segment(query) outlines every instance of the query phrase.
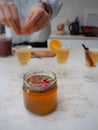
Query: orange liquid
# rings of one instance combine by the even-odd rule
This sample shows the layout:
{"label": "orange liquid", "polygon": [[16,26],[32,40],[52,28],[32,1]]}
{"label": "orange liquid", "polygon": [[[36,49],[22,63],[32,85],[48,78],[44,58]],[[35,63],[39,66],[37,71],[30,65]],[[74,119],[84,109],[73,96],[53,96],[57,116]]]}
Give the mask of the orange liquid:
{"label": "orange liquid", "polygon": [[15,53],[17,53],[17,56],[20,64],[27,64],[29,62],[31,54],[31,51],[29,50],[19,50]]}
{"label": "orange liquid", "polygon": [[52,89],[45,92],[36,92],[27,90],[27,89],[24,85],[23,87],[24,103],[26,108],[30,111],[36,114],[42,115],[47,114],[55,110],[57,105],[57,85],[55,85]]}
{"label": "orange liquid", "polygon": [[65,28],[64,30],[64,27],[60,28],[59,28],[56,30],[63,32],[64,32]]}
{"label": "orange liquid", "polygon": [[[96,65],[98,62],[98,50],[96,51],[97,50],[93,51],[89,51],[89,54],[95,66],[96,66]],[[90,67],[90,63],[89,65],[87,58],[86,60],[86,65]]]}
{"label": "orange liquid", "polygon": [[68,58],[69,52],[69,48],[64,48],[66,49],[61,48],[60,49],[56,49],[56,54],[57,62],[61,64],[66,63]]}

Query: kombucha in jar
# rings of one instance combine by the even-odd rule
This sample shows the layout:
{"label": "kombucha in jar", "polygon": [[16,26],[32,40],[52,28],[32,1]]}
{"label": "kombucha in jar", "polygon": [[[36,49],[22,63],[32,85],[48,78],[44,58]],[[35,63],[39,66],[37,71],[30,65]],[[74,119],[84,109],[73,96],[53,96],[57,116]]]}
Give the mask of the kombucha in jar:
{"label": "kombucha in jar", "polygon": [[42,115],[50,113],[55,110],[56,110],[57,104],[57,81],[55,73],[54,73],[50,71],[38,71],[34,72],[28,72],[24,75],[23,80],[23,92],[24,104],[27,109],[33,113],[40,115]]}

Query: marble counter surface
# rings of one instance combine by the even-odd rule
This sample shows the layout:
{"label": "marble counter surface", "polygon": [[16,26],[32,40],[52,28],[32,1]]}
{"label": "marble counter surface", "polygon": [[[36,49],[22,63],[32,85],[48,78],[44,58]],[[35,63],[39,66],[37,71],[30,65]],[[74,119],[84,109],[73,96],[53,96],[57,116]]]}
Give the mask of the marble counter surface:
{"label": "marble counter surface", "polygon": [[[25,109],[23,101],[22,86],[22,80],[19,76],[23,71],[23,68],[19,65],[15,54],[5,57],[0,57],[0,130],[98,130],[98,81],[94,82],[88,82],[84,80],[84,76],[86,72],[85,69],[86,69],[85,64],[83,51],[80,44],[75,43],[77,44],[72,45],[71,43],[71,49],[68,61],[65,67],[66,76],[62,78],[57,78],[58,84],[58,105],[56,111],[48,115],[44,116],[40,116],[33,114],[29,112]],[[29,64],[24,68],[25,71],[40,69],[46,69],[48,68],[52,70],[52,71],[56,71],[58,68],[55,57],[51,58],[43,58],[42,60],[34,58],[31,59]],[[97,43],[92,46],[98,47]]]}

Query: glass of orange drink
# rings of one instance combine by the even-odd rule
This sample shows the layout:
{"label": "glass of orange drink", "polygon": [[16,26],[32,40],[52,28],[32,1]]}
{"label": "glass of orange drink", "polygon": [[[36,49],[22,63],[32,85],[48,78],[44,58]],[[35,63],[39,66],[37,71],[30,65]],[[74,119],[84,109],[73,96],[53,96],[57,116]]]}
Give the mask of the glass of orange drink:
{"label": "glass of orange drink", "polygon": [[57,76],[60,77],[64,77],[66,74],[65,69],[65,65],[67,62],[70,50],[70,47],[67,45],[62,45],[62,43],[57,39],[53,39],[50,41],[50,45],[49,46],[52,51],[56,53],[57,68],[58,70],[56,72]]}
{"label": "glass of orange drink", "polygon": [[17,55],[18,60],[21,65],[25,65],[28,64],[30,59],[32,47],[29,45],[19,45],[21,46],[17,46],[15,50]]}
{"label": "glass of orange drink", "polygon": [[[16,54],[19,64],[22,65],[21,71],[22,69],[24,71],[24,67],[29,63],[32,49],[33,48],[29,45],[18,45],[20,46],[16,46],[15,49]],[[24,72],[23,72],[22,77],[24,73]]]}
{"label": "glass of orange drink", "polygon": [[84,46],[85,48],[84,47],[85,51],[84,49],[85,55],[85,62],[86,68],[87,72],[86,70],[85,80],[88,81],[97,81],[98,79],[97,69],[98,59],[98,48],[95,48],[91,47],[90,49]]}
{"label": "glass of orange drink", "polygon": [[57,81],[55,73],[50,71],[33,71],[31,72],[26,72],[28,73],[24,74],[23,81],[23,92],[24,104],[27,109],[28,110],[33,113],[36,114],[40,115],[44,115],[52,112],[56,110],[57,104]]}
{"label": "glass of orange drink", "polygon": [[61,64],[65,64],[67,61],[69,55],[70,47],[66,46],[61,47],[63,48],[57,48],[56,51],[56,58],[58,63]]}

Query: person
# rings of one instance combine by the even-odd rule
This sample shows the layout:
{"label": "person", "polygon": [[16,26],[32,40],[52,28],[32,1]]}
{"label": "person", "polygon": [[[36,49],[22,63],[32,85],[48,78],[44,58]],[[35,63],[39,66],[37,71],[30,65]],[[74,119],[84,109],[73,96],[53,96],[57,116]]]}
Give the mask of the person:
{"label": "person", "polygon": [[6,33],[5,32],[5,26],[1,24],[0,25],[0,34]]}
{"label": "person", "polygon": [[63,2],[62,0],[25,0],[0,0],[0,24],[4,24],[7,30],[7,28],[9,28],[11,29],[12,39],[13,46],[20,45],[28,44],[32,46],[33,47],[47,47],[47,41],[51,32],[51,21],[59,12],[62,6]]}

